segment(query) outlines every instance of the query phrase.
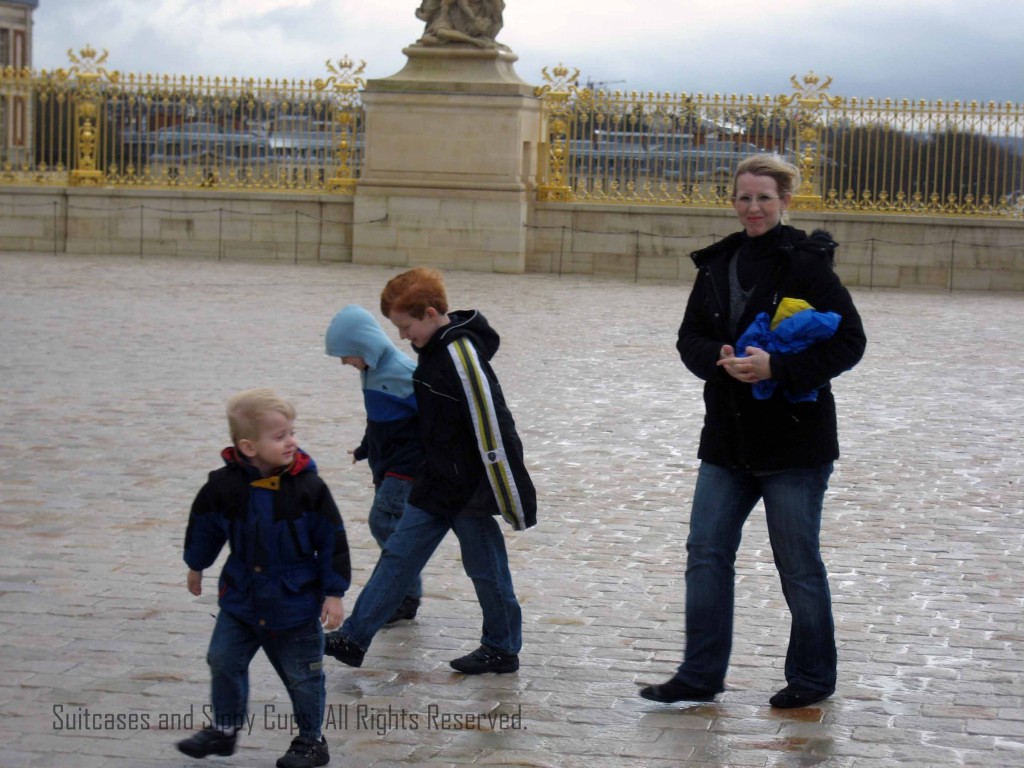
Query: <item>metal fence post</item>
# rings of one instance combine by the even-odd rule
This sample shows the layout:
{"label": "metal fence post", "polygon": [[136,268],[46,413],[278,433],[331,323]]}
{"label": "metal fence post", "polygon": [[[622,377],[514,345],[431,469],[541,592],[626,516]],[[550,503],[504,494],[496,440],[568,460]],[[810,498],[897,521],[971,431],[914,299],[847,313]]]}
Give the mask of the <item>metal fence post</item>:
{"label": "metal fence post", "polygon": [[569,150],[568,139],[571,123],[574,118],[574,105],[571,98],[577,93],[576,83],[580,73],[577,68],[570,76],[569,69],[559,64],[550,75],[546,67],[541,72],[546,84],[537,88],[534,93],[543,100],[541,150],[538,154],[539,160],[538,177],[542,182],[538,188],[538,202],[567,202],[572,200],[572,190],[568,182],[568,170]]}
{"label": "metal fence post", "polygon": [[822,145],[823,133],[822,104],[836,106],[842,102],[841,97],[830,96],[826,93],[833,80],[827,76],[823,83],[813,72],[809,72],[800,83],[795,76],[790,78],[795,93],[791,96],[780,96],[780,102],[784,108],[796,105],[800,108],[794,116],[798,136],[797,159],[802,181],[800,186],[793,195],[791,208],[801,210],[822,210],[824,206],[818,178],[822,167]]}
{"label": "metal fence post", "polygon": [[100,113],[100,81],[108,74],[101,66],[109,56],[106,50],[97,59],[97,52],[89,45],[80,51],[80,57],[69,51],[69,56],[74,65],[71,71],[76,80],[74,91],[74,137],[73,168],[70,175],[70,185],[75,186],[99,186],[104,174],[98,169],[98,152],[105,139],[103,135],[104,122]]}
{"label": "metal fence post", "polygon": [[327,189],[345,194],[353,194],[357,182],[356,175],[357,166],[356,157],[358,149],[356,138],[358,133],[359,100],[358,91],[366,85],[360,76],[365,69],[365,61],[361,61],[358,69],[353,69],[355,63],[346,55],[334,65],[328,60],[325,65],[333,75],[325,80],[314,80],[314,86],[318,92],[331,87],[339,100],[335,105],[334,118],[340,129],[340,136],[335,151],[335,157],[338,163],[335,175],[327,181]]}

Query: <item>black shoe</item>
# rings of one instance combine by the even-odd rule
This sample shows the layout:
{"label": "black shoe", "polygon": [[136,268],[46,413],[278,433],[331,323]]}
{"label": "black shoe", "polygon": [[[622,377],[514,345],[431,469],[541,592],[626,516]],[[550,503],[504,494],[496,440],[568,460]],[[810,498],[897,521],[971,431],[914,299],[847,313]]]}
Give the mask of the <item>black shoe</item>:
{"label": "black shoe", "polygon": [[417,613],[420,602],[418,598],[405,597],[401,603],[390,618],[385,623],[386,626],[402,621],[414,619]]}
{"label": "black shoe", "polygon": [[519,658],[517,654],[508,653],[482,644],[478,649],[467,655],[456,659],[450,662],[451,667],[460,672],[470,675],[488,673],[511,673],[519,670]]}
{"label": "black shoe", "polygon": [[288,750],[276,763],[277,768],[312,768],[325,765],[329,762],[330,758],[326,740],[322,735],[319,742],[300,735],[293,740]]}
{"label": "black shoe", "polygon": [[695,688],[685,684],[674,677],[665,683],[658,685],[646,686],[639,691],[641,697],[653,701],[664,703],[673,703],[681,701],[706,702],[713,701],[717,694],[712,691]]}
{"label": "black shoe", "polygon": [[831,696],[834,691],[823,691],[795,685],[788,685],[771,697],[769,702],[772,707],[786,709],[802,708],[826,699]]}
{"label": "black shoe", "polygon": [[349,666],[356,667],[361,667],[366,652],[357,646],[339,631],[325,634],[325,655],[331,656]]}
{"label": "black shoe", "polygon": [[183,753],[194,758],[203,758],[209,755],[229,756],[234,753],[237,740],[237,732],[229,733],[213,727],[207,727],[188,738],[178,742],[176,746]]}

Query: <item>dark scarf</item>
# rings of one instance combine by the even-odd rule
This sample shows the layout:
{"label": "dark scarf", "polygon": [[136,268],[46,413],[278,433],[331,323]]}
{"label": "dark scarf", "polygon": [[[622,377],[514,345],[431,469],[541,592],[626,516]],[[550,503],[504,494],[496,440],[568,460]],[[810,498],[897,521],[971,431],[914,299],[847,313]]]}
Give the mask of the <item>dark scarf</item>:
{"label": "dark scarf", "polygon": [[771,230],[758,237],[750,237],[744,234],[737,250],[730,260],[729,273],[730,310],[729,315],[730,327],[734,335],[740,334],[738,326],[749,300],[759,283],[770,276],[774,263],[774,256],[781,234],[781,223]]}

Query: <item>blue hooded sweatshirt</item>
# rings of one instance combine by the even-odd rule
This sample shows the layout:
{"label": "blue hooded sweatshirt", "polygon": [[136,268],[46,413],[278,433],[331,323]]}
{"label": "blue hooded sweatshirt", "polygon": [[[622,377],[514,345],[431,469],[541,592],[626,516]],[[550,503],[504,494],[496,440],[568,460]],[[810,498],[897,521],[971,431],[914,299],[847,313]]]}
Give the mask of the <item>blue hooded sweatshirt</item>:
{"label": "blue hooded sweatshirt", "polygon": [[387,475],[409,478],[414,477],[422,457],[417,420],[417,407],[411,378],[417,364],[395,346],[375,318],[365,308],[350,304],[337,313],[330,323],[325,336],[326,353],[333,357],[361,357],[368,367],[360,373],[367,419],[367,427],[361,444],[354,453],[356,460],[368,459],[375,485],[379,485]]}

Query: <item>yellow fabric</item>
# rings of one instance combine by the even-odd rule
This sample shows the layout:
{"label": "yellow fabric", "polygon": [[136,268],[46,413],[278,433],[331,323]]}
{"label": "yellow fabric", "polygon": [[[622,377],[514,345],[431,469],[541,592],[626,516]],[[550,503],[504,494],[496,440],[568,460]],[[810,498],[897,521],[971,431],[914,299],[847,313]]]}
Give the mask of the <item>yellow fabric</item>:
{"label": "yellow fabric", "polygon": [[771,322],[770,326],[773,331],[778,324],[789,317],[807,309],[814,309],[809,303],[801,299],[787,297],[782,299]]}

